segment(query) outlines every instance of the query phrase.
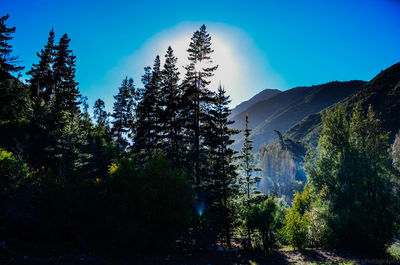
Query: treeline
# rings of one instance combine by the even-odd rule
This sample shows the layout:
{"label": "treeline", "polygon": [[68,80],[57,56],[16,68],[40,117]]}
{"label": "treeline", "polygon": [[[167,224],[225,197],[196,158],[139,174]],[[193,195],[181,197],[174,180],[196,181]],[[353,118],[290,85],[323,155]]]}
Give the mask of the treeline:
{"label": "treeline", "polygon": [[6,26],[7,15],[0,18],[0,194],[0,228],[5,232],[0,235],[8,248],[38,251],[58,247],[70,251],[78,248],[100,250],[112,247],[137,250],[158,250],[173,246],[176,239],[195,241],[197,245],[220,245],[230,248],[233,235],[241,239],[244,247],[251,248],[262,244],[265,251],[281,245],[289,245],[294,248],[317,247],[354,248],[365,251],[382,253],[398,233],[397,223],[399,215],[398,184],[400,153],[400,135],[390,150],[387,135],[371,109],[364,113],[359,107],[355,109],[350,120],[340,108],[326,112],[320,140],[317,148],[310,148],[306,155],[304,166],[309,184],[304,185],[305,177],[298,174],[294,160],[279,132],[279,142],[263,147],[259,154],[259,160],[266,182],[262,183],[266,196],[259,191],[260,173],[254,154],[246,116],[243,145],[240,152],[233,150],[231,136],[239,132],[231,128],[229,98],[221,85],[216,93],[210,90],[210,79],[217,68],[212,62],[211,38],[204,25],[193,34],[188,49],[188,62],[183,78],[179,73],[173,49],[168,47],[162,65],[160,57],[156,56],[153,67],[145,67],[142,79],[143,87],[137,87],[131,78],[126,77],[119,88],[111,114],[106,112],[104,100],[97,99],[93,107],[94,118],[90,117],[87,99],[81,95],[75,77],[75,57],[69,45],[70,38],[65,33],[56,44],[54,30],[50,31],[47,43],[38,54],[38,62],[26,73],[29,77],[26,84],[11,75],[22,70],[13,56],[10,41],[15,29]]}
{"label": "treeline", "polygon": [[[75,76],[75,57],[69,45],[71,39],[65,33],[56,44],[55,33],[51,29],[46,45],[38,54],[38,61],[27,73],[27,85],[10,75],[23,69],[16,64],[16,58],[11,56],[12,48],[9,43],[15,30],[6,26],[7,15],[0,19],[2,69],[1,67],[1,107],[0,120],[2,223],[6,229],[5,240],[11,242],[16,239],[31,247],[38,242],[51,245],[55,242],[85,247],[110,246],[126,247],[136,249],[159,249],[170,245],[190,225],[213,242],[223,239],[229,247],[238,212],[235,208],[240,197],[250,200],[255,192],[254,184],[259,180],[251,173],[255,168],[251,142],[247,141],[241,156],[243,164],[234,157],[238,153],[229,147],[234,142],[229,138],[238,131],[229,128],[230,100],[221,85],[216,93],[209,90],[210,80],[217,67],[212,64],[211,38],[204,25],[193,34],[188,50],[189,63],[185,68],[185,75],[181,80],[177,65],[177,60],[171,47],[167,48],[163,67],[160,58],[156,56],[153,67],[145,67],[142,78],[143,88],[136,87],[133,80],[127,77],[123,80],[115,99],[112,114],[105,112],[105,102],[98,98],[93,107],[94,120],[90,118],[87,98],[81,96]],[[243,178],[238,178],[241,168],[246,173]]]}

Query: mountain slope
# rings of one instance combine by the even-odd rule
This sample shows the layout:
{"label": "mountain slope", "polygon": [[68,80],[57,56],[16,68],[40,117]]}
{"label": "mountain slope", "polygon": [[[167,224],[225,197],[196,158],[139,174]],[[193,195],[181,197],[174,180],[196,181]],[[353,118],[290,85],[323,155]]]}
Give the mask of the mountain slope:
{"label": "mountain slope", "polygon": [[[381,120],[385,129],[390,132],[391,137],[392,139],[400,127],[400,62],[383,71],[355,93],[337,104],[342,105],[348,115],[351,115],[352,110],[356,104],[360,104],[364,110],[370,105]],[[285,135],[286,136],[302,142],[315,145],[317,143],[322,126],[321,118],[322,112],[321,112],[311,115],[300,121],[287,131]]]}
{"label": "mountain slope", "polygon": [[250,107],[251,106],[257,103],[268,99],[280,93],[281,93],[281,91],[276,89],[265,89],[254,96],[248,100],[241,103],[234,108],[233,109],[231,115],[231,117],[233,117],[238,114],[244,111]]}
{"label": "mountain slope", "polygon": [[[234,117],[235,122],[234,127],[242,130],[244,126],[244,116],[248,113],[250,126],[253,130],[251,138],[254,142],[254,151],[257,152],[261,144],[267,143],[271,140],[276,138],[275,129],[283,133],[297,122],[309,115],[318,112],[350,95],[366,83],[363,81],[356,81],[340,82],[337,81],[309,87],[297,87],[283,92],[267,100],[253,105],[247,110]],[[239,150],[242,144],[242,140],[237,138],[233,147]]]}

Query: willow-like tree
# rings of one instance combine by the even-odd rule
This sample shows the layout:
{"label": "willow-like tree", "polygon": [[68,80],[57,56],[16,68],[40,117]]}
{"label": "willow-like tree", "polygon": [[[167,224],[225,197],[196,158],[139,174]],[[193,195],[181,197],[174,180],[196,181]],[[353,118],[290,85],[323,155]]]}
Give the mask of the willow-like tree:
{"label": "willow-like tree", "polygon": [[183,110],[185,123],[185,133],[186,137],[185,141],[188,148],[188,155],[187,166],[188,170],[195,178],[196,187],[199,188],[201,184],[201,172],[205,167],[205,156],[201,149],[202,142],[204,138],[202,131],[203,121],[207,119],[208,108],[214,100],[214,96],[208,88],[210,84],[210,78],[213,76],[217,66],[212,65],[211,55],[213,51],[211,47],[211,36],[207,33],[205,24],[200,29],[195,32],[192,37],[187,51],[189,63],[185,68],[186,72],[182,85],[184,91],[183,98],[185,105]]}
{"label": "willow-like tree", "polygon": [[399,171],[400,171],[400,129],[399,132],[396,134],[394,142],[391,148],[392,153],[392,163],[393,167]]}
{"label": "willow-like tree", "polygon": [[204,180],[205,191],[207,194],[208,204],[210,204],[210,209],[216,217],[218,226],[216,231],[222,231],[229,248],[231,245],[231,235],[234,218],[234,213],[233,200],[238,196],[239,190],[236,168],[238,167],[234,163],[234,155],[238,152],[229,147],[235,142],[230,138],[239,131],[229,128],[234,122],[228,119],[231,112],[228,106],[230,102],[229,96],[225,95],[225,90],[220,86],[214,102],[209,112],[209,118],[205,123],[205,139],[204,144],[208,150],[208,175]]}

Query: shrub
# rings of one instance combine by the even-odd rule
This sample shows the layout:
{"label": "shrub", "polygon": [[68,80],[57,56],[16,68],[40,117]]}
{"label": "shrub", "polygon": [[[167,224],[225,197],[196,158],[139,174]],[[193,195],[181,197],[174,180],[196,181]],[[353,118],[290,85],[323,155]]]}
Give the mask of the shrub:
{"label": "shrub", "polygon": [[6,197],[10,195],[14,191],[22,184],[28,175],[28,166],[21,160],[15,157],[13,153],[9,152],[2,148],[0,148],[0,197]]}
{"label": "shrub", "polygon": [[116,243],[133,247],[136,249],[156,249],[167,247],[176,237],[178,233],[184,229],[189,222],[192,214],[192,191],[186,174],[181,171],[172,169],[171,162],[167,160],[162,156],[156,156],[142,166],[137,164],[131,160],[126,159],[122,159],[116,168],[115,164],[112,171],[108,202],[110,213],[107,222]]}
{"label": "shrub", "polygon": [[264,249],[269,251],[273,247],[276,241],[276,236],[278,228],[280,224],[280,216],[279,214],[281,211],[275,197],[271,197],[259,203],[253,204],[252,205],[250,210],[246,217],[246,222],[250,228],[258,231],[261,235]]}
{"label": "shrub", "polygon": [[308,246],[308,240],[309,230],[311,222],[309,211],[311,206],[311,198],[310,189],[306,186],[301,194],[297,192],[293,200],[293,205],[286,215],[284,222],[283,232],[285,236],[287,241],[290,245],[292,247],[296,249],[302,249]]}

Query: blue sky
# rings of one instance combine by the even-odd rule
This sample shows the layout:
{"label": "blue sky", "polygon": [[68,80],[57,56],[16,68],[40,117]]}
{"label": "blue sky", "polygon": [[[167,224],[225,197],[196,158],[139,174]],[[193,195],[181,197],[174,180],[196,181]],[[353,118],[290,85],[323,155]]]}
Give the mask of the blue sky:
{"label": "blue sky", "polygon": [[354,79],[369,80],[382,70],[400,61],[400,1],[392,0],[334,1],[326,0],[291,1],[287,0],[273,1],[132,1],[75,1],[33,1],[1,0],[1,14],[10,13],[9,25],[17,28],[13,44],[15,53],[28,71],[32,63],[37,62],[36,52],[43,47],[47,39],[49,31],[53,25],[58,38],[65,32],[72,38],[71,45],[77,60],[77,80],[82,94],[88,96],[90,105],[98,98],[105,99],[108,111],[112,109],[113,96],[116,92],[123,76],[132,76],[139,87],[143,67],[152,63],[156,53],[163,54],[169,44],[174,46],[180,61],[184,65],[184,50],[193,32],[205,23],[215,41],[216,62],[222,69],[214,83],[221,81],[229,92],[235,105],[266,88],[275,88],[283,90],[297,86],[318,84],[335,80],[344,81]]}

